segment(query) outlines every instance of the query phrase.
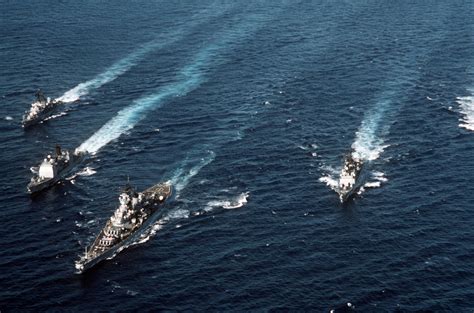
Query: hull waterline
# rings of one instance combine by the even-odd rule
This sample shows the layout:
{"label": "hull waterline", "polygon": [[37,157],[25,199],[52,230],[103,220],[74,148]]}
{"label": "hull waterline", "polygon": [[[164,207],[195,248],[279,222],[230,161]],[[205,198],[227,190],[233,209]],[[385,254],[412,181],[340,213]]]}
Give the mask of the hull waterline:
{"label": "hull waterline", "polygon": [[[167,183],[162,184],[158,184],[140,193],[136,193],[133,189],[127,189],[120,195],[119,199],[121,204],[112,217],[108,220],[106,224],[89,248],[81,258],[75,262],[76,274],[80,274],[85,272],[104,260],[111,259],[118,253],[132,244],[148,229],[157,218],[164,203],[171,195],[171,186]],[[116,242],[112,246],[110,242]]]}

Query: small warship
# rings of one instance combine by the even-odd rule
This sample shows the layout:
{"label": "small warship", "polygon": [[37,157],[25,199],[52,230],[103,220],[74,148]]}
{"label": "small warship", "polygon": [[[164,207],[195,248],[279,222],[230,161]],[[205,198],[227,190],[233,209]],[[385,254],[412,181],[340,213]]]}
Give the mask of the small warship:
{"label": "small warship", "polygon": [[86,248],[84,255],[74,264],[78,275],[89,269],[105,259],[109,259],[135,241],[148,226],[155,220],[151,218],[154,214],[170,196],[172,191],[170,183],[160,183],[149,188],[141,192],[136,192],[129,184],[119,196],[119,206],[89,248]]}
{"label": "small warship", "polygon": [[36,193],[52,186],[74,170],[77,166],[83,162],[87,154],[87,152],[77,150],[72,153],[66,150],[64,152],[59,145],[56,144],[55,155],[48,154],[39,167],[32,167],[31,170],[34,175],[27,187],[28,192],[31,194]]}
{"label": "small warship", "polygon": [[25,128],[41,122],[47,118],[52,115],[55,110],[56,106],[63,102],[54,99],[46,98],[41,90],[38,90],[35,95],[36,97],[36,101],[32,103],[30,110],[25,112],[23,116],[22,123],[22,127]]}
{"label": "small warship", "polygon": [[344,160],[344,164],[340,174],[339,185],[337,190],[341,203],[343,203],[349,199],[360,186],[363,181],[362,173],[364,164],[362,159],[355,157],[353,152],[346,155]]}

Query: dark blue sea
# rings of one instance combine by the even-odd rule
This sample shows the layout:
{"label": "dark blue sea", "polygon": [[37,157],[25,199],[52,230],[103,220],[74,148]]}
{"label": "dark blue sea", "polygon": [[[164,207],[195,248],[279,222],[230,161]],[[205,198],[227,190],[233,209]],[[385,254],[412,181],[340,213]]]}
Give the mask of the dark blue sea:
{"label": "dark blue sea", "polygon": [[[474,1],[378,1],[374,0],[338,1],[69,1],[16,1],[0,0],[0,312],[59,311],[87,312],[104,311],[331,312],[473,312],[474,302]],[[140,190],[167,180],[174,186],[174,195],[155,217],[156,221],[133,245],[82,275],[75,274],[74,262],[95,237],[118,205],[118,194],[128,181]],[[38,165],[57,143],[66,149],[82,149],[93,155],[62,183],[32,198],[25,191],[31,176],[30,168]],[[334,189],[346,152],[356,152],[364,159],[368,177],[354,198],[342,206]],[[21,126],[22,115],[30,106],[39,87],[50,97],[65,101],[51,119],[25,130]]]}

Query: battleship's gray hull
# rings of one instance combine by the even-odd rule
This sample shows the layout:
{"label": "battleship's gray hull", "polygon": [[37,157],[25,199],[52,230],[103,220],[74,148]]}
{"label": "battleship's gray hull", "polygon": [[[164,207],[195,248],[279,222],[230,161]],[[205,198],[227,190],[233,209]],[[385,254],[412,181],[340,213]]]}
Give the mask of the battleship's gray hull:
{"label": "battleship's gray hull", "polygon": [[126,248],[141,236],[146,228],[151,225],[151,220],[155,221],[155,218],[149,218],[143,225],[143,226],[123,241],[117,244],[97,257],[86,262],[76,262],[76,274],[81,274],[95,266],[99,263],[103,261],[114,257],[118,253]]}
{"label": "battleship's gray hull", "polygon": [[[88,253],[86,251],[85,257],[75,262],[76,274],[81,274],[103,261],[111,258],[137,240],[143,233],[147,229],[155,222],[160,215],[160,211],[167,199],[171,196],[172,192],[171,186],[167,184],[158,184],[149,188],[142,193],[146,195],[159,193],[158,194],[164,197],[162,202],[155,203],[150,206],[152,211],[146,220],[139,226],[127,237],[121,241],[95,257],[87,260]],[[102,237],[103,237],[104,231],[108,226],[106,224],[90,248],[93,249],[97,241]],[[159,194],[161,190],[165,190],[165,193]]]}
{"label": "battleship's gray hull", "polygon": [[76,262],[76,274],[81,274],[85,272],[99,263],[107,259],[111,259],[118,253],[127,247],[138,239],[143,233],[143,231],[147,229],[156,219],[157,212],[154,213],[155,217],[150,217],[140,228],[126,239],[112,247],[111,248],[95,258],[87,261],[88,262]]}

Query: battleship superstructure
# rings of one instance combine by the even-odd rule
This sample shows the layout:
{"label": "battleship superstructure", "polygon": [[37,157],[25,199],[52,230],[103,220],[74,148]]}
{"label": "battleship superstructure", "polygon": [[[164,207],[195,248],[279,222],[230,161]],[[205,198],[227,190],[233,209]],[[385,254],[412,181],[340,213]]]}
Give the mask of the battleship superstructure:
{"label": "battleship superstructure", "polygon": [[38,90],[35,95],[36,97],[36,101],[32,103],[30,110],[25,112],[23,116],[22,123],[22,127],[25,128],[43,121],[50,116],[55,110],[56,106],[63,102],[54,99],[46,98],[41,90]]}
{"label": "battleship superstructure", "polygon": [[78,274],[82,273],[103,260],[111,258],[117,253],[139,238],[143,230],[147,228],[153,221],[152,215],[158,210],[165,200],[169,198],[172,192],[171,185],[167,183],[160,183],[149,188],[141,192],[137,192],[128,185],[119,197],[119,206],[94,241],[91,246],[87,248],[84,254],[79,260],[74,263]]}
{"label": "battleship superstructure", "polygon": [[65,149],[64,152],[58,144],[55,150],[55,155],[48,154],[39,167],[34,167],[30,170],[35,173],[27,187],[28,192],[31,194],[35,193],[50,187],[72,172],[85,158],[87,152],[77,150],[71,153]]}
{"label": "battleship superstructure", "polygon": [[346,155],[344,160],[344,164],[340,174],[339,185],[337,190],[341,203],[343,203],[349,199],[353,194],[361,185],[363,181],[363,168],[364,164],[363,160],[355,156],[353,152]]}

